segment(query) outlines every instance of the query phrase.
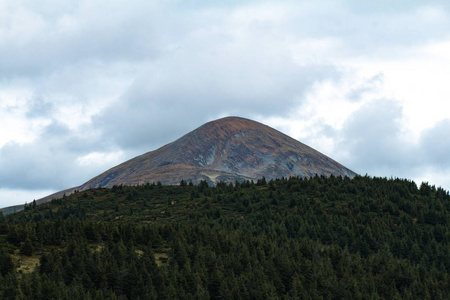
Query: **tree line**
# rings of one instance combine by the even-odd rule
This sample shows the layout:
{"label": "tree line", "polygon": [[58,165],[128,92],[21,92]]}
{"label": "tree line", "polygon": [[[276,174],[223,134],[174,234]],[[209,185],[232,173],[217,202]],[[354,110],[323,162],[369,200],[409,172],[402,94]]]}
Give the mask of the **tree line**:
{"label": "tree line", "polygon": [[[177,186],[163,186],[159,184],[147,184],[133,187],[125,186],[84,191],[38,206],[29,205],[25,211],[0,218],[0,298],[5,299],[380,299],[445,299],[450,289],[448,275],[450,267],[449,192],[423,182],[419,187],[410,180],[362,177],[349,178],[316,176],[312,178],[285,178],[267,181],[263,178],[255,182],[220,183],[212,187],[205,180],[196,186],[185,182]],[[19,265],[35,258],[38,266],[25,271]]]}

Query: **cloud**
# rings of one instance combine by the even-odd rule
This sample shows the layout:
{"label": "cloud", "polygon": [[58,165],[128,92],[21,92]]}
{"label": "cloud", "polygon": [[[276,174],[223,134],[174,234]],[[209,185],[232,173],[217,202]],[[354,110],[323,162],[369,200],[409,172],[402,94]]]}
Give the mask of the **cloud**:
{"label": "cloud", "polygon": [[404,118],[403,110],[399,103],[393,100],[382,99],[366,103],[350,115],[341,130],[335,130],[330,132],[333,136],[336,159],[360,174],[368,174],[374,176],[390,176],[413,179],[418,182],[427,181],[446,186],[450,169],[450,159],[448,155],[450,151],[450,143],[448,137],[450,130],[450,119],[443,120],[421,133],[419,139],[414,139],[412,133],[407,131],[402,125]]}
{"label": "cloud", "polygon": [[361,84],[351,88],[347,95],[347,99],[348,99],[355,102],[363,100],[366,95],[372,93],[376,92],[379,89],[383,82],[383,74],[377,74]]}
{"label": "cloud", "polygon": [[[82,135],[79,131],[76,135],[66,125],[56,122],[52,122],[44,128],[39,138],[32,142],[20,144],[12,142],[5,145],[0,149],[0,188],[13,189],[48,190],[52,189],[57,190],[80,184],[100,172],[120,161],[124,157],[112,148],[108,148],[108,143],[98,144],[97,140],[88,134]],[[90,153],[97,153],[96,156]]]}
{"label": "cloud", "polygon": [[[372,2],[350,1],[343,1],[343,3],[347,4],[349,8],[355,11],[366,13],[374,13],[372,12],[381,13],[379,12],[387,13],[385,12],[395,13],[413,10],[419,7],[423,6],[424,2],[420,0],[399,0],[394,2],[387,0],[381,0]],[[427,5],[431,5],[440,7],[448,9],[450,6],[448,1],[442,0],[431,0],[427,1]]]}
{"label": "cloud", "polygon": [[359,109],[349,116],[343,127],[339,132],[340,138],[337,147],[338,151],[344,151],[339,155],[344,157],[348,164],[358,172],[363,173],[368,172],[376,174],[382,174],[389,170],[399,171],[406,165],[410,163],[408,156],[403,153],[401,129],[402,114],[402,110],[398,103],[394,101],[386,99],[380,99],[371,101],[365,104]]}
{"label": "cloud", "polygon": [[[48,74],[68,64],[89,64],[96,61],[113,62],[118,60],[135,61],[153,58],[159,52],[160,40],[164,36],[156,36],[156,29],[162,20],[157,12],[164,8],[150,2],[135,1],[127,4],[123,1],[73,1],[68,5],[60,5],[56,11],[52,9],[55,1],[45,1],[38,6],[34,5],[12,4],[7,2],[0,15],[5,25],[0,33],[0,52],[3,58],[0,64],[1,73],[10,76],[40,76]],[[49,14],[48,9],[54,12]]]}
{"label": "cloud", "polygon": [[52,194],[55,190],[44,190],[46,189],[38,190],[14,189],[0,188],[0,208],[16,205],[27,203],[31,203],[34,200],[36,200]]}
{"label": "cloud", "polygon": [[26,116],[28,119],[41,118],[46,118],[51,117],[54,111],[54,106],[52,102],[47,101],[42,97],[36,97],[27,102],[27,109]]}
{"label": "cloud", "polygon": [[433,127],[423,132],[420,139],[420,146],[421,154],[423,158],[423,163],[430,164],[437,168],[441,168],[450,169],[450,141],[449,137],[450,129],[450,119],[444,119],[439,122]]}

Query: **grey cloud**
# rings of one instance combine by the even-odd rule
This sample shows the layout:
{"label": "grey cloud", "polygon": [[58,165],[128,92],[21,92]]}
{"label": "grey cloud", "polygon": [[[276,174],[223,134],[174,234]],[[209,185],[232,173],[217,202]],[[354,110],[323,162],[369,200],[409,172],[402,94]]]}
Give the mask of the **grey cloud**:
{"label": "grey cloud", "polygon": [[71,131],[68,126],[60,122],[54,121],[52,121],[49,125],[45,126],[43,130],[40,138],[42,139],[41,142],[56,140],[65,142],[63,144],[73,138]]}
{"label": "grey cloud", "polygon": [[[392,48],[404,48],[441,39],[446,39],[448,35],[448,29],[450,25],[449,18],[450,11],[448,2],[442,1],[422,2],[424,1],[401,1],[394,5],[392,1],[382,1],[387,3],[382,4],[378,1],[338,1],[317,1],[314,5],[300,6],[292,12],[298,16],[289,20],[289,30],[297,29],[303,37],[323,38],[330,37],[345,41],[346,55],[352,56],[356,55],[371,56],[376,53],[393,56]],[[435,17],[433,13],[444,14],[443,18]],[[399,55],[405,55],[405,51],[400,51]]]}
{"label": "grey cloud", "polygon": [[425,178],[430,170],[438,170],[443,174],[450,172],[450,141],[449,137],[450,127],[450,119],[442,120],[429,129],[423,132],[418,141],[409,140],[402,136],[402,120],[403,116],[402,109],[397,102],[386,100],[371,101],[352,114],[345,123],[343,129],[335,132],[337,155],[336,159],[348,167],[361,174],[366,174],[377,176],[392,176],[412,179],[417,178]]}
{"label": "grey cloud", "polygon": [[54,106],[51,102],[47,101],[42,97],[35,97],[31,99],[30,99],[27,104],[27,108],[26,117],[29,118],[40,118],[42,117],[47,118],[52,116]]}
{"label": "grey cloud", "polygon": [[1,164],[0,181],[3,188],[40,189],[62,189],[73,184],[79,176],[79,171],[74,166],[74,162],[77,157],[72,154],[59,151],[40,143],[29,145],[21,145],[12,143],[3,147],[0,152],[1,154],[0,166]]}
{"label": "grey cloud", "polygon": [[361,85],[360,85],[349,91],[349,93],[347,96],[348,99],[355,102],[361,101],[363,96],[368,93],[376,91],[379,86],[379,85],[383,83],[383,74],[378,74],[368,79],[366,82]]}
{"label": "grey cloud", "polygon": [[103,170],[83,167],[76,163],[78,157],[88,154],[92,151],[98,151],[105,150],[107,143],[105,145],[99,144],[94,140],[79,135],[71,131],[66,125],[57,122],[53,122],[45,127],[41,136],[36,140],[30,143],[23,144],[13,143],[9,143],[0,148],[0,188],[39,189],[63,189],[83,182]]}
{"label": "grey cloud", "polygon": [[[130,63],[139,63],[156,60],[168,53],[182,41],[200,35],[206,30],[229,26],[234,12],[241,8],[246,9],[253,7],[247,3],[236,2],[221,9],[212,9],[209,3],[196,4],[194,9],[183,9],[183,4],[179,2],[169,2],[133,1],[132,3],[119,1],[98,2],[86,1],[74,1],[59,5],[44,1],[42,5],[10,6],[17,9],[4,12],[4,16],[12,24],[11,28],[4,28],[6,33],[0,41],[0,53],[3,58],[0,62],[0,73],[4,76],[23,76],[27,77],[46,76],[67,65],[76,64],[91,64],[97,61],[105,63],[123,62]],[[249,25],[253,31],[248,40],[242,42],[253,43],[252,37],[264,38],[276,36],[280,36],[280,42],[284,39],[321,38],[331,37],[345,40],[348,50],[363,54],[372,53],[378,48],[384,49],[388,46],[417,43],[417,41],[429,40],[447,36],[448,21],[428,20],[420,16],[421,2],[402,2],[398,9],[391,3],[384,5],[346,1],[320,1],[312,3],[289,3],[288,19],[278,22],[254,19]],[[448,16],[447,4],[443,1],[427,2],[428,7],[435,7]],[[30,31],[25,34],[19,30],[19,24],[30,27]],[[29,16],[19,19],[16,12],[26,10]],[[256,4],[254,7],[268,5],[268,9],[277,6],[268,2]],[[217,43],[217,37],[202,41],[206,43]],[[190,58],[195,60],[196,52],[192,50]],[[403,12],[400,17],[396,13],[401,7]],[[249,19],[253,18],[251,8],[248,14]],[[371,8],[362,12],[357,8]],[[242,28],[230,28],[238,32]],[[218,34],[226,36],[226,31]],[[249,59],[259,55],[254,53]],[[286,8],[286,3],[279,3]]]}
{"label": "grey cloud", "polygon": [[425,163],[433,165],[438,168],[450,168],[450,119],[446,119],[439,122],[433,127],[429,129],[422,133],[419,146]]}
{"label": "grey cloud", "polygon": [[415,150],[406,149],[408,145],[402,145],[401,128],[402,110],[398,103],[391,100],[382,99],[371,101],[363,106],[349,117],[345,123],[343,129],[339,132],[340,137],[337,149],[342,152],[340,154],[351,168],[360,173],[386,174],[387,169],[396,172],[403,173],[404,169],[411,164]]}
{"label": "grey cloud", "polygon": [[[71,168],[68,162],[70,159],[65,152],[63,157],[59,156],[57,151],[52,151],[47,147],[45,147],[41,144],[37,144],[24,146],[19,144],[11,143],[1,148],[0,153],[1,157],[0,162],[0,181],[3,188],[19,188],[32,189],[59,188],[63,186],[70,180]],[[62,171],[67,169],[69,172]]]}
{"label": "grey cloud", "polygon": [[[6,34],[0,43],[0,53],[3,58],[0,63],[0,74],[11,76],[40,76],[45,75],[68,64],[91,64],[97,60],[105,62],[124,61],[136,61],[155,58],[163,49],[161,43],[164,38],[163,33],[157,31],[163,21],[158,13],[165,8],[157,7],[149,2],[137,2],[129,3],[80,1],[75,7],[63,8],[55,18],[46,18],[45,7],[53,6],[55,3],[47,3],[39,7],[29,7],[13,6],[8,15],[9,21],[12,25],[5,29]],[[34,28],[25,34],[20,30],[20,25]],[[19,17],[26,13],[28,18]]]}
{"label": "grey cloud", "polygon": [[[398,1],[383,0],[373,1],[367,2],[355,0],[351,1],[342,1],[349,7],[354,11],[361,13],[371,13],[378,12],[376,13],[384,12],[395,13],[401,12],[407,10],[411,10],[424,5],[424,1],[420,0],[396,0]],[[435,6],[449,8],[449,4],[448,1],[442,0],[430,0],[425,2],[428,5],[433,5]]]}

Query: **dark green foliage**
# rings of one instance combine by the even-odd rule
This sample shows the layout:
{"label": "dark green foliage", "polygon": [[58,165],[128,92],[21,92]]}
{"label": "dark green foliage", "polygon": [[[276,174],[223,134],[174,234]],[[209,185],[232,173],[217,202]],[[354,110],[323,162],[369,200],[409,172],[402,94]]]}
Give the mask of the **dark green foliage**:
{"label": "dark green foliage", "polygon": [[[116,186],[111,189],[96,189],[78,193],[0,219],[0,253],[0,299],[368,299],[446,299],[449,290],[450,250],[450,197],[448,191],[423,183],[419,189],[413,181],[363,177],[349,178],[315,176],[310,179],[294,178],[233,184],[220,183],[211,188],[205,180],[196,186],[182,182],[179,187],[148,184],[136,187]],[[25,255],[40,255],[40,267],[29,274],[17,275],[10,255],[16,250]]]}
{"label": "dark green foliage", "polygon": [[23,254],[27,256],[31,256],[33,254],[34,248],[30,239],[28,238],[26,238],[22,245],[20,250],[21,254]]}
{"label": "dark green foliage", "polygon": [[4,248],[0,248],[0,273],[2,276],[6,276],[6,275],[14,270],[14,264],[9,253],[6,252]]}

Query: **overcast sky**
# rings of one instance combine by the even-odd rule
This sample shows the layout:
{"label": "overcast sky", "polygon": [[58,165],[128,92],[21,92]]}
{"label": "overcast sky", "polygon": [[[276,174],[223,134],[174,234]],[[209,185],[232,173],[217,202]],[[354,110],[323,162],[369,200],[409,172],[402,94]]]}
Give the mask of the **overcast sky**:
{"label": "overcast sky", "polygon": [[45,0],[35,1],[0,0],[0,207],[29,202],[60,190],[79,185],[109,168],[135,156],[156,149],[211,120],[230,115],[245,117],[267,124],[322,152],[362,175],[408,178],[419,184],[423,181],[450,189],[450,1],[379,0],[375,1],[340,0],[326,1],[146,1]]}

